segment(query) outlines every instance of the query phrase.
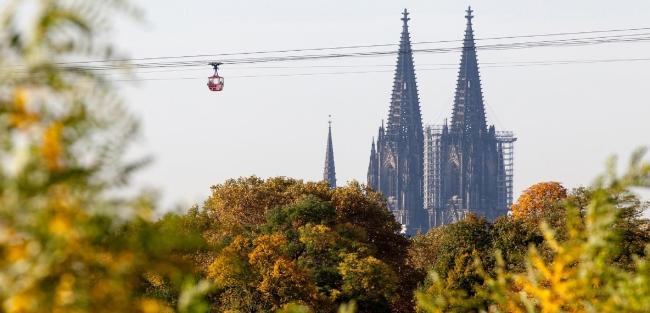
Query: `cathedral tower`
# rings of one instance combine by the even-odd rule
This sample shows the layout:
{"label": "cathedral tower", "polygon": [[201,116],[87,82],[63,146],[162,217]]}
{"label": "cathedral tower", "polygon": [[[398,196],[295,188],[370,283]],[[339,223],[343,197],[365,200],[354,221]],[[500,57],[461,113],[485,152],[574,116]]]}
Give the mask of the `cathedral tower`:
{"label": "cathedral tower", "polygon": [[368,171],[368,185],[372,188],[383,193],[387,200],[389,208],[403,226],[406,233],[411,235],[428,229],[427,218],[423,206],[423,131],[415,71],[408,26],[409,14],[405,8],[402,19],[403,25],[398,54],[388,118],[385,128],[383,122],[379,129],[376,144],[373,140]]}
{"label": "cathedral tower", "polygon": [[449,223],[462,219],[467,213],[474,213],[492,219],[505,214],[512,199],[512,143],[516,140],[510,132],[496,132],[495,127],[487,125],[472,22],[472,11],[469,7],[465,17],[467,21],[450,124],[445,123],[442,127],[427,127],[425,154],[426,158],[425,171],[425,200],[429,215],[430,227]]}

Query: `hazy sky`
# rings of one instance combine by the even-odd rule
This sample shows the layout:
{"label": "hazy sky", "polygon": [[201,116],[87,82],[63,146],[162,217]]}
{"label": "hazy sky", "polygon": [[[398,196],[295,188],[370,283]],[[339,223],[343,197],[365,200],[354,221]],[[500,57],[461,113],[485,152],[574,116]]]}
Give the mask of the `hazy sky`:
{"label": "hazy sky", "polygon": [[[123,91],[131,108],[142,120],[143,134],[137,145],[137,153],[153,154],[155,162],[137,176],[138,184],[159,187],[163,192],[164,206],[201,202],[209,193],[209,187],[230,178],[252,175],[263,177],[280,175],[313,180],[321,180],[324,161],[328,114],[333,115],[333,137],[338,183],[355,179],[365,183],[371,139],[388,110],[395,55],[382,57],[275,63],[241,66],[224,66],[221,73],[226,77],[226,88],[221,94],[207,91],[205,78],[212,73],[209,67],[180,72],[142,73],[141,78],[194,78],[198,79],[144,81],[135,86],[125,86]],[[626,28],[650,27],[650,1],[543,0],[471,1],[448,0],[426,1],[306,1],[302,0],[280,1],[162,1],[139,1],[146,14],[145,24],[121,24],[116,38],[119,45],[132,57],[152,57],[354,45],[397,43],[401,30],[401,11],[407,7],[411,13],[410,31],[413,42],[462,39],[465,26],[464,11],[471,4],[475,11],[474,28],[476,38]],[[650,66],[649,61],[544,66],[490,67],[489,63],[650,57],[650,44],[637,42],[576,47],[544,48],[478,52],[489,123],[501,130],[513,130],[518,138],[515,148],[515,196],[532,183],[553,180],[571,187],[589,183],[603,169],[606,158],[614,153],[626,158],[635,147],[650,144],[649,102]],[[440,123],[451,114],[459,53],[433,54],[414,54],[424,123]],[[269,77],[273,75],[358,71],[374,73]],[[421,46],[434,48],[442,45],[430,44]]]}

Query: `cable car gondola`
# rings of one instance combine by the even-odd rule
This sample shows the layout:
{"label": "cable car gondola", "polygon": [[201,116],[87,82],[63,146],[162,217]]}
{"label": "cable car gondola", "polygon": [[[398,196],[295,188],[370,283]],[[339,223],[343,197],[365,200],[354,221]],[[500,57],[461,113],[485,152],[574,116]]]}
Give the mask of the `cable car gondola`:
{"label": "cable car gondola", "polygon": [[219,76],[218,73],[218,66],[222,64],[223,63],[210,63],[213,67],[214,68],[214,72],[213,76],[208,77],[208,81],[207,85],[211,91],[222,91],[224,86],[224,78]]}

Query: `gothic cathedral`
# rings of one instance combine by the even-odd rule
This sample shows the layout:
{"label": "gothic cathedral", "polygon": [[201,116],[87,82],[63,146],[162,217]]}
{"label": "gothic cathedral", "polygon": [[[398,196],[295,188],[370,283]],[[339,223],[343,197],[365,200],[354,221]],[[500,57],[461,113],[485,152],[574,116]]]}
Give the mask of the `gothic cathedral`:
{"label": "gothic cathedral", "polygon": [[379,130],[376,143],[372,142],[368,173],[368,186],[384,194],[389,208],[404,228],[404,232],[408,235],[426,231],[430,228],[454,222],[471,213],[493,219],[506,213],[512,201],[513,165],[513,144],[516,139],[512,132],[496,131],[494,125],[487,125],[472,23],[472,11],[468,8],[466,17],[467,21],[451,119],[449,124],[427,126],[423,128],[408,25],[408,12],[404,10],[403,23],[389,113],[386,125],[382,124]]}

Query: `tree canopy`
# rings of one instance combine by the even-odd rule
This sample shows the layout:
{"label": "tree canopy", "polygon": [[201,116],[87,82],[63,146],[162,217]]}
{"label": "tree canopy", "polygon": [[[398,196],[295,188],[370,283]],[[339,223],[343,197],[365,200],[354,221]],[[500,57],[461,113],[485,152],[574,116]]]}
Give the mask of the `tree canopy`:
{"label": "tree canopy", "polygon": [[526,189],[518,199],[512,206],[511,210],[514,218],[528,221],[532,223],[538,223],[545,219],[548,223],[551,220],[563,219],[555,215],[561,214],[563,210],[563,205],[562,201],[567,198],[567,190],[559,182],[541,182],[533,185]]}
{"label": "tree canopy", "polygon": [[213,261],[206,268],[207,276],[218,285],[215,296],[218,300],[215,310],[266,311],[278,310],[288,303],[300,303],[320,312],[333,312],[341,304],[355,299],[359,312],[409,311],[413,308],[412,295],[416,281],[415,272],[406,264],[404,256],[410,242],[398,232],[402,229],[387,209],[384,201],[380,195],[354,182],[331,190],[326,183],[309,183],[280,177],[264,180],[254,177],[229,180],[212,188],[212,194],[205,203],[203,211],[215,221],[215,228],[221,231],[214,240],[223,243],[223,247],[212,254]]}

